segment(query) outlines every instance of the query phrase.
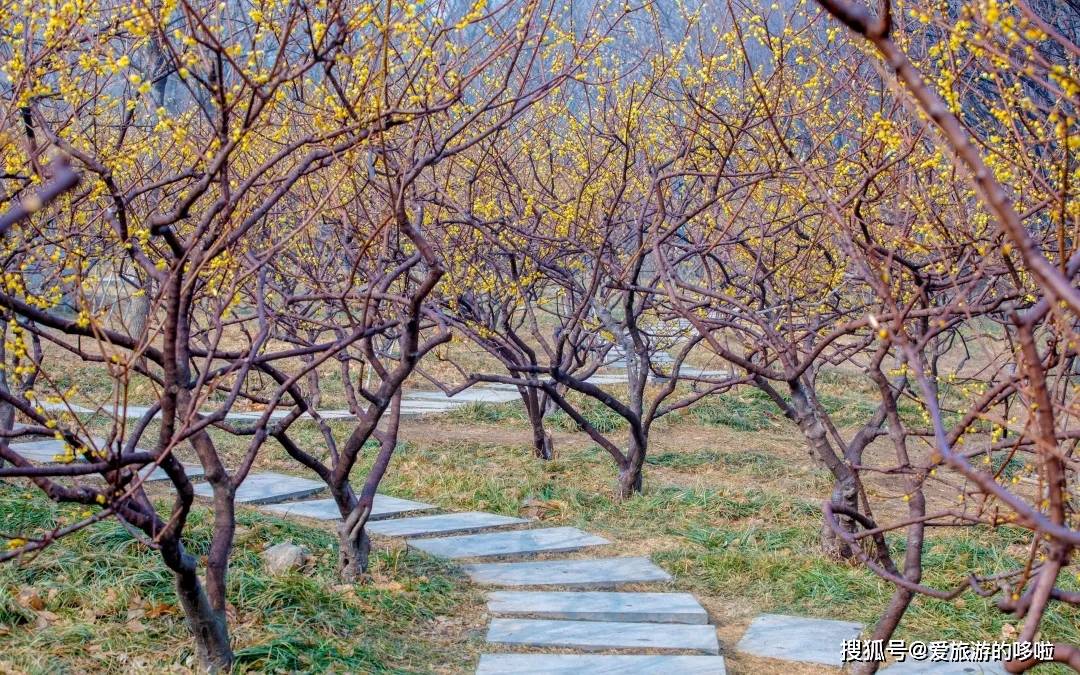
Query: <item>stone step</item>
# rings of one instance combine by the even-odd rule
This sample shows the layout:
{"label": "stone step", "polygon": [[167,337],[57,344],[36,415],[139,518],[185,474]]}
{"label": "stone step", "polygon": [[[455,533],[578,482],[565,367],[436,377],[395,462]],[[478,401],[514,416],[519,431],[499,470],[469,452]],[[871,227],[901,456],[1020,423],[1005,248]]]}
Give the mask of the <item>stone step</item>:
{"label": "stone step", "polygon": [[452,398],[440,391],[410,391],[403,398],[403,402],[431,401],[456,403],[460,404],[467,403],[504,403],[521,399],[516,389],[509,389],[486,387],[474,387],[457,393]]}
{"label": "stone step", "polygon": [[[144,476],[145,482],[151,482],[168,480],[168,475],[163,469],[157,466],[151,467],[147,466],[142,468],[139,472],[139,476]],[[189,479],[195,480],[204,477],[204,470],[200,465],[188,464],[181,464],[184,470]]]}
{"label": "stone step", "polygon": [[[10,449],[26,459],[38,463],[56,463],[62,461],[67,451],[65,447],[65,441],[49,438],[23,442],[13,442],[9,444]],[[94,437],[88,441],[98,450],[105,449],[105,439]],[[76,454],[73,461],[78,462],[86,462],[85,457],[81,454]]]}
{"label": "stone step", "polygon": [[708,624],[708,614],[692,594],[684,593],[585,592],[557,592],[493,591],[488,594],[488,611],[493,615],[586,621],[672,623],[679,624]]}
{"label": "stone step", "polygon": [[[269,504],[302,498],[322,491],[326,487],[323,482],[271,472],[249,474],[236,490],[235,497],[236,503],[251,504]],[[211,485],[206,482],[195,485],[195,494],[201,497],[212,498],[213,494]]]}
{"label": "stone step", "polygon": [[567,654],[485,654],[480,657],[476,675],[711,675],[726,675],[725,663],[722,656],[668,655],[589,655]]}
{"label": "stone step", "polygon": [[495,618],[491,622],[486,638],[488,643],[535,647],[568,648],[591,651],[619,649],[645,649],[653,651],[688,651],[707,654],[719,654],[719,645],[715,628],[710,625],[655,624],[643,623]]}
{"label": "stone step", "polygon": [[[275,513],[279,515],[309,518],[319,520],[341,520],[340,512],[335,501],[331,498],[318,499],[265,505],[262,510]],[[424,503],[380,494],[376,494],[369,522],[392,518],[402,514],[433,510],[438,507]],[[368,524],[369,531],[372,525]]]}
{"label": "stone step", "polygon": [[570,552],[589,546],[605,545],[611,542],[603,538],[593,535],[572,527],[558,527],[541,529],[498,532],[427,539],[409,539],[406,544],[411,548],[423,551],[433,556],[450,559],[459,559],[483,557],[527,555],[548,552]]}
{"label": "stone step", "polygon": [[458,532],[472,531],[526,524],[530,521],[525,519],[482,512],[462,512],[422,516],[399,519],[371,524],[367,529],[371,533],[388,537],[417,537]]}
{"label": "stone step", "polygon": [[[54,463],[63,458],[65,454],[65,442],[54,439],[43,439],[34,441],[13,443],[9,446],[24,458],[37,463]],[[147,482],[166,480],[168,477],[165,471],[156,466],[146,466],[139,470],[139,475],[144,476]],[[204,473],[202,467],[196,464],[182,464],[183,468],[190,479],[196,479],[202,477]],[[98,437],[94,437],[90,439],[96,449],[105,449],[106,440]],[[74,458],[73,462],[86,462],[85,457],[80,454]],[[135,448],[140,452],[147,452],[141,448]]]}
{"label": "stone step", "polygon": [[861,623],[772,614],[763,614],[755,618],[736,647],[737,651],[758,656],[796,662],[813,663],[837,667],[842,667],[843,641],[857,639],[864,627]]}
{"label": "stone step", "polygon": [[1008,675],[1002,662],[948,662],[924,660],[913,660],[909,658],[902,662],[885,668],[878,672],[890,675]]}
{"label": "stone step", "polygon": [[474,582],[485,585],[517,587],[546,586],[560,586],[590,588],[614,588],[622,585],[634,583],[667,582],[672,577],[645,557],[617,557],[613,558],[559,561],[553,560],[534,562],[487,563],[464,565],[463,570]]}

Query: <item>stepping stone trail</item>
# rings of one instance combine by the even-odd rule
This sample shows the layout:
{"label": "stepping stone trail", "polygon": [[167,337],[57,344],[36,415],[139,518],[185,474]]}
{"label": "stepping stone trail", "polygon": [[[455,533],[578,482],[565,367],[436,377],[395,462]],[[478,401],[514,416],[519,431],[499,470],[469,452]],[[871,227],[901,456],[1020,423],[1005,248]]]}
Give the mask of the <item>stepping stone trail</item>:
{"label": "stepping stone trail", "polygon": [[[35,441],[12,443],[9,447],[26,459],[39,463],[55,463],[66,454],[64,441],[53,439],[43,439]],[[156,466],[145,466],[138,471],[139,475],[149,482],[167,480],[168,476],[164,470]],[[204,475],[202,466],[191,464],[182,464],[185,472],[189,478],[198,478]],[[90,440],[94,447],[100,450],[105,449],[106,443],[105,439],[95,437]],[[74,457],[73,462],[86,462],[85,458],[81,453]],[[143,451],[140,447],[137,451]]]}
{"label": "stepping stone trail", "polygon": [[[715,629],[702,605],[688,593],[597,591],[583,589],[614,589],[631,584],[671,582],[671,575],[642,556],[586,559],[475,563],[461,567],[476,584],[508,588],[568,588],[577,590],[495,590],[488,594],[488,611],[493,615],[486,638],[490,645],[598,652],[625,652],[604,654],[544,653],[482,654],[476,672],[480,675],[578,675],[649,674],[724,675],[726,671]],[[451,513],[393,518],[407,513],[435,509],[434,505],[377,494],[368,530],[373,534],[406,539],[407,546],[439,558],[460,559],[567,552],[611,543],[606,539],[572,527],[504,529],[528,525],[528,520],[482,512]],[[843,641],[857,638],[864,628],[856,623],[767,614],[756,618],[738,644],[737,650],[755,656],[840,667]],[[264,505],[262,509],[283,515],[338,521],[340,517],[332,498],[293,501],[323,490],[321,482],[277,474],[250,474],[237,490],[237,502]],[[1002,672],[997,664],[946,664],[925,662],[890,665],[887,672],[953,675]],[[440,402],[436,392],[415,402],[421,407]],[[210,496],[209,485],[196,485],[197,495]],[[625,654],[636,649],[650,654]]]}

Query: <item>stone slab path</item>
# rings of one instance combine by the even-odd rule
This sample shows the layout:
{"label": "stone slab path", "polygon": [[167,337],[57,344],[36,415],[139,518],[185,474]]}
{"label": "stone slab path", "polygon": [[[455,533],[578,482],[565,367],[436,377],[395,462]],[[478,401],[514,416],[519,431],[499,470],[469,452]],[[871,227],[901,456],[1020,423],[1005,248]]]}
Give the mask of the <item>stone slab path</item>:
{"label": "stone slab path", "polygon": [[635,622],[618,622],[496,618],[491,621],[486,639],[488,643],[522,646],[605,651],[619,649],[632,649],[671,652],[691,652],[716,655],[720,653],[715,627],[710,625],[658,624]]}
{"label": "stone slab path", "polygon": [[726,671],[723,656],[665,655],[588,655],[566,654],[483,654],[480,659],[476,675],[579,675],[583,673],[598,675],[723,675]]}
{"label": "stone slab path", "polygon": [[708,614],[694,596],[688,593],[613,592],[591,592],[587,591],[569,592],[493,591],[488,594],[488,610],[490,614],[498,616],[529,618],[564,619],[586,621],[668,623],[688,624],[708,624]]}
{"label": "stone slab path", "polygon": [[755,618],[736,647],[738,651],[757,656],[804,663],[812,663],[838,667],[842,667],[842,646],[844,641],[857,638],[864,629],[862,624],[851,622],[772,614],[763,614]]}
{"label": "stone slab path", "polygon": [[[678,593],[526,592],[503,591],[491,593],[489,605],[493,618],[486,639],[492,645],[601,651],[633,650],[674,653],[666,656],[605,654],[586,659],[583,655],[489,654],[482,657],[478,672],[495,673],[705,673],[725,673],[714,626],[709,625],[707,613],[691,595]],[[611,543],[606,539],[572,527],[505,529],[529,525],[529,520],[482,512],[469,512],[407,517],[368,524],[371,534],[405,538],[408,547],[445,559],[521,556],[567,552]],[[479,584],[513,586],[618,587],[626,584],[670,581],[670,575],[646,558],[604,558],[600,559],[472,564],[463,568]],[[262,509],[288,516],[337,519],[337,511],[330,499],[319,499],[273,504]],[[711,655],[708,661],[687,660],[686,652]],[[481,531],[476,534],[441,535],[464,531]],[[253,474],[248,480],[261,478],[269,474]],[[421,508],[431,506],[412,502]]]}
{"label": "stone slab path", "polygon": [[462,512],[412,517],[373,523],[367,528],[370,533],[387,537],[416,537],[524,525],[530,522],[526,519],[481,512]]}
{"label": "stone slab path", "polygon": [[[447,412],[472,403],[504,403],[521,398],[515,387],[495,385],[475,385],[450,397],[441,391],[428,391],[410,390],[402,392],[402,417],[411,418],[427,414]],[[95,407],[77,404],[73,402],[55,403],[46,402],[41,404],[44,410],[70,412],[80,415],[102,414],[112,416],[116,413],[111,406]],[[262,418],[263,411],[231,411],[225,415],[225,420],[255,422]],[[317,411],[320,417],[327,420],[346,419],[354,417],[348,409],[327,409]],[[127,419],[141,419],[151,411],[149,406],[129,405],[122,412]],[[279,409],[271,412],[268,417],[273,421],[289,415],[289,410]],[[311,419],[310,413],[304,413],[301,417]],[[154,417],[161,416],[159,411]],[[213,411],[204,411],[208,414]]]}
{"label": "stone slab path", "polygon": [[407,539],[407,546],[435,556],[450,559],[530,555],[540,553],[569,552],[592,546],[605,545],[611,543],[607,540],[572,527],[550,528],[452,536],[432,539]]}
{"label": "stone slab path", "polygon": [[[320,520],[340,520],[341,516],[336,503],[331,497],[313,500],[285,502],[263,505],[262,510],[285,516],[295,516]],[[372,511],[368,521],[377,521],[409,513],[436,510],[435,505],[379,494],[375,495]]]}
{"label": "stone slab path", "polygon": [[[668,592],[597,591],[633,585],[671,582],[671,575],[643,556],[462,564],[462,570],[477,584],[511,589],[552,588],[556,590],[492,590],[488,596],[488,611],[492,616],[485,641],[494,647],[557,650],[561,653],[490,653],[481,655],[477,671],[480,675],[551,674],[577,675],[673,673],[724,675],[726,668],[715,629],[702,605],[691,594]],[[394,518],[438,507],[429,504],[377,494],[369,530],[372,534],[405,539],[407,546],[436,557],[453,560],[568,552],[611,543],[606,539],[570,526],[513,530],[532,524],[529,520],[485,512],[448,513]],[[765,613],[754,619],[735,649],[750,655],[795,662],[840,667],[843,641],[856,638],[864,631],[862,624]],[[237,492],[237,501],[288,517],[336,520],[340,516],[331,498],[298,500],[324,490],[322,482],[267,472],[249,475]],[[1003,672],[998,664],[949,664],[915,662],[888,666],[889,673],[954,675]],[[210,485],[198,484],[196,493],[208,497]],[[569,652],[617,652],[598,654],[564,653]]]}

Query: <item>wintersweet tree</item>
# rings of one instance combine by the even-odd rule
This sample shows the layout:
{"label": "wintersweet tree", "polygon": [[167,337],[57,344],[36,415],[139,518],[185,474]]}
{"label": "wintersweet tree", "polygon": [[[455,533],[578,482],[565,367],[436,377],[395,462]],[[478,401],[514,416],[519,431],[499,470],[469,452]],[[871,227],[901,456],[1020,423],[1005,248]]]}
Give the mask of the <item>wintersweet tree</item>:
{"label": "wintersweet tree", "polygon": [[[226,669],[233,660],[226,622],[226,579],[234,526],[234,494],[265,440],[265,432],[252,436],[238,463],[229,466],[210,429],[221,424],[236,400],[251,399],[247,376],[288,355],[276,352],[261,321],[266,312],[265,264],[306,220],[283,200],[302,177],[327,167],[337,155],[393,122],[381,112],[362,122],[346,123],[319,105],[301,111],[292,95],[308,86],[316,67],[349,54],[343,32],[347,21],[363,21],[366,15],[293,6],[276,10],[273,23],[223,5],[95,6],[68,3],[61,7],[9,6],[4,17],[8,119],[3,148],[9,193],[39,179],[42,156],[59,149],[83,177],[83,184],[4,233],[5,275],[0,304],[11,331],[12,373],[35,381],[20,398],[0,392],[25,423],[14,434],[17,438],[55,437],[66,445],[56,464],[32,463],[9,437],[0,446],[11,476],[27,476],[53,500],[82,503],[92,508],[88,516],[48,532],[10,535],[5,559],[33,553],[72,532],[107,517],[117,517],[156,551],[175,576],[177,593],[205,669]],[[189,445],[213,489],[214,528],[203,576],[181,540],[193,500],[193,485],[175,451]],[[142,484],[153,469],[164,471],[172,487],[168,512],[159,514]],[[67,372],[72,362],[106,375],[108,387],[83,394]],[[141,296],[149,309],[110,316],[109,308]],[[156,94],[162,82],[181,91],[172,113]],[[286,223],[272,240],[257,236],[268,218]],[[80,416],[88,402],[105,423],[91,423]],[[248,287],[255,301],[241,309],[236,301]],[[254,400],[274,405],[285,389]],[[100,474],[99,481],[58,479]],[[128,405],[136,396],[148,405],[138,408]]]}
{"label": "wintersweet tree", "polygon": [[[822,372],[883,358],[865,318],[869,296],[848,286],[850,261],[833,239],[833,226],[809,192],[796,157],[813,166],[832,190],[859,190],[855,169],[868,161],[860,127],[875,116],[846,94],[868,80],[862,59],[834,41],[839,29],[824,30],[818,10],[808,11],[804,2],[760,13],[729,2],[727,16],[699,67],[680,73],[679,119],[687,130],[685,158],[674,168],[675,178],[656,192],[667,218],[653,233],[651,252],[661,279],[668,313],[681,317],[704,349],[720,359],[734,375],[764,393],[805,438],[811,457],[834,476],[833,500],[856,512],[862,508],[859,479],[850,468],[882,433],[885,411],[880,406],[855,420],[841,423],[821,400]],[[853,557],[850,546],[823,524],[823,546],[830,556]]]}
{"label": "wintersweet tree", "polygon": [[[340,179],[347,187],[347,199],[335,205],[277,264],[279,292],[286,301],[276,317],[280,338],[313,349],[319,342],[348,341],[348,347],[333,355],[350,409],[357,422],[344,444],[337,444],[328,425],[319,424],[329,455],[322,458],[302,448],[285,432],[275,435],[289,453],[325,480],[344,520],[339,527],[341,572],[346,579],[357,579],[366,569],[370,545],[365,530],[377,490],[397,446],[402,386],[430,351],[451,340],[451,324],[428,300],[445,274],[447,251],[435,244],[443,242],[457,215],[445,202],[446,185],[458,171],[458,157],[501,133],[528,110],[577,73],[622,18],[622,9],[612,13],[596,10],[573,36],[563,30],[571,19],[551,3],[509,3],[485,15],[475,9],[448,16],[432,7],[414,16],[396,54],[390,78],[401,85],[387,106],[423,105],[431,112],[407,127],[381,134],[364,153],[341,165]],[[369,439],[379,446],[373,465],[358,490],[350,477]],[[317,370],[301,380],[307,401],[298,404],[295,412],[313,412],[322,393]],[[462,33],[442,29],[447,22],[455,23]]]}
{"label": "wintersweet tree", "polygon": [[[401,273],[382,270],[383,293],[413,293],[413,269],[434,284],[440,268],[417,232],[424,219],[414,187],[423,172],[464,144],[496,129],[553,85],[535,68],[542,54],[558,60],[565,50],[546,41],[544,14],[535,3],[491,15],[477,4],[459,11],[440,5],[419,20],[417,6],[262,3],[244,8],[230,3],[167,3],[153,5],[7,6],[3,11],[5,110],[2,144],[5,195],[22,195],[43,179],[43,157],[58,149],[70,158],[83,183],[4,232],[1,308],[13,334],[9,350],[16,376],[35,380],[22,396],[0,392],[24,423],[13,433],[20,438],[56,437],[67,444],[59,465],[29,462],[9,435],[0,444],[9,476],[27,476],[54,500],[80,502],[98,511],[49,533],[9,534],[6,559],[28,554],[102,518],[117,517],[157,550],[172,573],[203,667],[226,670],[233,661],[226,622],[226,580],[234,527],[234,496],[269,437],[283,439],[304,408],[305,393],[298,385],[313,369],[357,343],[371,327],[340,316],[364,302],[346,294],[316,315],[346,328],[314,343],[299,346],[275,333],[275,318],[287,314],[274,265],[314,231],[334,228],[322,215],[338,204],[355,220],[339,240],[356,252],[353,260],[385,262],[400,253],[413,263]],[[190,446],[213,490],[214,528],[204,570],[181,541],[194,496],[191,480],[175,453]],[[169,512],[160,515],[143,488],[145,473],[159,466],[171,483]],[[101,370],[109,385],[81,394],[67,375],[71,363]],[[225,416],[239,401],[260,405],[265,412],[254,426],[233,425]],[[370,409],[376,420],[403,379],[396,378]],[[225,455],[221,433],[241,439],[241,455]],[[416,316],[411,303],[393,299],[397,316]],[[383,257],[367,255],[385,239],[398,240]],[[105,481],[68,484],[56,478],[92,475]],[[368,182],[350,180],[357,167],[377,176]],[[103,424],[80,417],[88,402]],[[376,218],[364,212],[370,202],[384,209]],[[129,301],[138,311],[112,311]],[[346,480],[351,464],[334,467]],[[406,361],[416,357],[405,338]]]}
{"label": "wintersweet tree", "polygon": [[[499,382],[540,391],[611,456],[618,468],[617,496],[624,499],[642,490],[642,471],[653,425],[664,416],[742,381],[743,377],[705,376],[685,365],[703,336],[688,330],[668,305],[661,275],[650,252],[660,234],[674,232],[723,193],[709,187],[716,178],[713,171],[699,172],[692,162],[692,134],[672,100],[683,98],[680,79],[687,62],[710,59],[708,34],[694,13],[686,14],[683,32],[671,47],[655,33],[643,34],[642,49],[627,61],[625,44],[598,63],[588,79],[594,84],[565,92],[567,115],[548,114],[552,121],[541,124],[523,123],[517,157],[500,161],[499,171],[468,173],[462,197],[454,201],[463,222],[458,240],[487,252],[480,261],[467,260],[454,270],[458,289],[444,301],[459,328],[503,363],[510,375],[462,370],[466,385],[478,381]],[[598,368],[615,362],[625,368],[625,385],[603,386],[592,380]],[[586,405],[600,406],[621,420],[625,429],[600,429],[587,415]],[[544,430],[533,423],[538,446]],[[738,133],[719,141],[729,148]],[[698,385],[694,391],[683,385],[692,380]]]}
{"label": "wintersweet tree", "polygon": [[[550,224],[539,216],[539,200],[556,188],[557,174],[549,167],[539,176],[530,171],[542,151],[561,146],[559,130],[572,100],[573,86],[568,86],[519,117],[507,132],[494,136],[459,158],[450,174],[453,188],[443,190],[439,197],[454,219],[441,230],[443,257],[447,262],[447,278],[439,290],[440,310],[458,333],[502,364],[510,377],[531,383],[517,386],[531,428],[534,455],[547,460],[555,455],[551,435],[546,428],[546,419],[559,408],[542,385],[543,364],[556,362],[563,373],[580,380],[590,379],[608,361],[613,344],[605,340],[589,341],[566,304],[575,294],[565,292],[562,270],[572,270],[571,275],[584,273],[585,266],[577,251],[567,243],[566,233],[550,232]],[[460,381],[471,385],[470,371],[452,357],[444,359],[457,368]],[[575,348],[558,352],[560,336],[566,335]],[[460,383],[441,382],[443,389],[452,394]],[[557,395],[566,396],[566,385],[551,384]]]}
{"label": "wintersweet tree", "polygon": [[[1022,621],[1016,640],[1030,643],[1051,631],[1061,605],[1080,606],[1080,595],[1073,589],[1074,551],[1080,541],[1075,499],[1077,273],[1080,269],[1075,236],[1080,218],[1076,197],[1077,52],[1075,22],[1055,21],[1061,8],[1045,3],[984,1],[938,5],[908,3],[901,14],[884,1],[874,11],[853,1],[823,0],[819,3],[871,46],[889,66],[882,76],[892,96],[906,107],[877,137],[882,144],[909,150],[875,172],[872,198],[856,206],[839,200],[808,172],[862,283],[882,305],[882,312],[868,316],[921,414],[915,420],[899,413],[897,402],[902,393],[879,368],[870,372],[885,406],[892,458],[854,468],[866,479],[875,474],[904,476],[895,496],[903,509],[880,508],[879,517],[859,516],[857,533],[836,527],[872,570],[898,587],[874,633],[874,637],[890,637],[916,594],[951,600],[968,591],[987,597]],[[1018,542],[1025,553],[1005,556],[998,568],[973,570],[964,582],[945,588],[926,583],[925,539],[935,529],[961,526],[998,530]],[[1006,663],[1009,672],[1023,672],[1048,659],[1080,669],[1080,648],[1058,641],[1052,652]],[[884,536],[893,532],[906,535],[902,564],[894,562]],[[834,527],[846,510],[827,504],[827,514]],[[908,214],[902,227],[891,226],[894,214]]]}

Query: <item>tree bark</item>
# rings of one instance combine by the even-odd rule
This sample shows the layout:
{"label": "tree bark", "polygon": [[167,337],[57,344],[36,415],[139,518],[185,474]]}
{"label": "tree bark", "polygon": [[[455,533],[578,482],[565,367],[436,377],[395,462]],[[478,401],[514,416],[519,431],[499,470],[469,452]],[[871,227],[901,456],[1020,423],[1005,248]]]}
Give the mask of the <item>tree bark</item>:
{"label": "tree bark", "polygon": [[338,525],[339,550],[338,569],[341,580],[346,583],[355,583],[363,578],[368,569],[371,545],[365,526],[355,527],[349,527],[348,520]]}
{"label": "tree bark", "polygon": [[532,431],[532,438],[534,457],[544,460],[550,460],[553,456],[553,447],[551,435],[544,428],[545,406],[540,393],[535,387],[519,387]]}
{"label": "tree bark", "polygon": [[[14,407],[5,402],[0,402],[0,432],[9,432],[14,428],[15,411]],[[0,388],[6,388],[1,378],[0,379]],[[4,460],[0,457],[0,467],[4,467]]]}
{"label": "tree bark", "polygon": [[621,501],[630,498],[636,493],[640,494],[643,489],[643,477],[641,463],[631,460],[628,464],[620,468],[618,479],[618,484],[617,499]]}
{"label": "tree bark", "polygon": [[214,673],[231,671],[234,658],[229,639],[225,608],[215,609],[212,605],[195,570],[194,560],[185,554],[184,569],[174,571],[176,591],[188,625],[194,639],[200,666],[207,672]]}
{"label": "tree bark", "polygon": [[[797,381],[789,384],[792,395],[792,407],[797,423],[808,442],[812,455],[826,466],[835,479],[831,498],[833,503],[858,511],[858,491],[854,475],[850,468],[837,454],[829,441],[825,426],[817,416],[802,383]],[[823,521],[821,527],[821,546],[825,555],[834,559],[852,559],[855,554],[849,545]],[[855,524],[850,518],[842,517],[837,518],[839,524],[850,532],[855,532]]]}

